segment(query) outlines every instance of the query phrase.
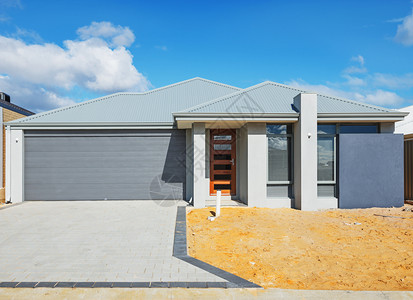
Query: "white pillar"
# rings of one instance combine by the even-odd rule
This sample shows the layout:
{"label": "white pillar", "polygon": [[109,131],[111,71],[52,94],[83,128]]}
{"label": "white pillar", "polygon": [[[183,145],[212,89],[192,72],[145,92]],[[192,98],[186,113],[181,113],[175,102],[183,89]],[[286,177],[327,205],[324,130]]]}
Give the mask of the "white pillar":
{"label": "white pillar", "polygon": [[191,202],[193,199],[193,150],[192,133],[192,129],[186,129],[186,191],[185,195],[188,202]]}
{"label": "white pillar", "polygon": [[10,131],[10,126],[7,126],[5,134],[5,146],[4,144],[5,150],[5,201],[8,202],[11,200],[11,185],[10,181],[11,177],[11,164],[10,149],[11,145],[10,140],[11,136]]}
{"label": "white pillar", "polygon": [[[6,147],[5,143],[3,143],[3,130],[4,126],[3,121],[3,109],[4,108],[0,107],[0,126],[1,124],[0,133],[0,141],[4,148],[5,147]],[[3,188],[4,188],[3,183],[3,171],[2,171],[4,166],[3,165],[3,151],[0,151],[0,187]]]}
{"label": "white pillar", "polygon": [[316,209],[317,203],[317,94],[309,93],[301,93],[294,98],[294,106],[298,109],[300,114],[299,119],[294,128],[294,187],[295,207],[302,210],[312,210]]}
{"label": "white pillar", "polygon": [[205,182],[206,156],[205,123],[194,123],[192,129],[193,151],[193,204],[195,208],[201,208],[205,207],[205,202],[207,195],[206,183]]}
{"label": "white pillar", "polygon": [[247,169],[248,174],[247,179],[247,196],[248,206],[253,207],[262,207],[266,206],[267,169],[267,148],[266,125],[265,123],[247,123],[247,154],[248,158]]}
{"label": "white pillar", "polygon": [[12,130],[8,129],[6,135],[6,201],[10,201],[13,203],[23,202],[24,198],[24,182],[23,171],[24,147],[23,130]]}

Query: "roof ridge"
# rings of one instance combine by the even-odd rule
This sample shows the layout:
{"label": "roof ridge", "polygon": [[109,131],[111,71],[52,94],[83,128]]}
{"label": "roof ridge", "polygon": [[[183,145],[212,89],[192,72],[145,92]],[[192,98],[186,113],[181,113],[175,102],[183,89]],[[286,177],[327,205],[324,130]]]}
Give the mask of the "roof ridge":
{"label": "roof ridge", "polygon": [[16,119],[16,123],[21,123],[35,119],[41,117],[54,114],[63,111],[75,108],[76,107],[80,107],[85,105],[112,98],[116,96],[127,95],[146,95],[150,94],[170,88],[191,82],[191,81],[200,80],[217,85],[223,86],[239,90],[239,88],[221,83],[199,77],[192,78],[165,86],[154,89],[149,91],[141,92],[119,92],[89,100],[68,106],[55,109],[17,120]]}
{"label": "roof ridge", "polygon": [[151,90],[141,93],[135,93],[138,94],[149,94],[160,91],[166,89],[174,87],[180,85],[185,84],[189,82],[197,80],[201,80],[209,83],[226,87],[234,89],[239,90],[240,88],[232,86],[218,82],[206,79],[199,77],[196,77],[189,79],[175,83],[161,87]]}
{"label": "roof ridge", "polygon": [[203,103],[197,105],[181,111],[179,112],[192,112],[197,109],[204,107],[207,107],[213,104],[218,103],[225,100],[235,96],[235,95],[242,94],[260,87],[265,85],[269,83],[269,81],[265,81],[265,82],[260,83],[250,87],[243,89],[242,89],[231,94],[219,97]]}

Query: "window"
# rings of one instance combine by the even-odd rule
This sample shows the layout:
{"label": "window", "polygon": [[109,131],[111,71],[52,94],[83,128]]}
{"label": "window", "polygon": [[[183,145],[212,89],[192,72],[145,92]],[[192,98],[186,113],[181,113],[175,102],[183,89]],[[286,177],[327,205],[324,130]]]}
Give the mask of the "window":
{"label": "window", "polygon": [[340,134],[343,133],[378,133],[378,125],[376,124],[358,124],[356,125],[340,125]]}
{"label": "window", "polygon": [[323,137],[319,136],[318,139],[318,152],[317,150],[318,157],[317,161],[318,165],[317,175],[318,177],[318,181],[324,181],[335,182],[335,137]]}
{"label": "window", "polygon": [[288,125],[268,124],[267,127],[268,155],[268,182],[281,183],[288,184],[292,182],[292,166],[292,126]]}
{"label": "window", "polygon": [[337,126],[334,124],[319,124],[317,130],[318,134],[317,141],[317,179],[319,183],[335,183],[336,179],[336,130]]}

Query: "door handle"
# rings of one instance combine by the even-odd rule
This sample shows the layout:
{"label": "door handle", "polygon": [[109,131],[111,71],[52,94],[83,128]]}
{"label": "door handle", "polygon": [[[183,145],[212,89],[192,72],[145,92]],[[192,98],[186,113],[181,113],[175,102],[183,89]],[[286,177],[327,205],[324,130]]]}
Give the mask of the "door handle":
{"label": "door handle", "polygon": [[234,157],[231,161],[232,165],[234,165]]}

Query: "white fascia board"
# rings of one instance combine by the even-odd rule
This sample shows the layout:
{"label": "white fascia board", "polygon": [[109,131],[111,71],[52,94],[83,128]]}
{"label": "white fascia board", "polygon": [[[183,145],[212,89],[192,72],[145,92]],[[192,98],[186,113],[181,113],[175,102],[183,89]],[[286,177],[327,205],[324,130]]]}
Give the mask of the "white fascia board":
{"label": "white fascia board", "polygon": [[347,121],[353,121],[376,122],[394,122],[403,120],[407,113],[403,112],[388,112],[384,113],[318,113],[317,118],[319,122],[326,122]]}
{"label": "white fascia board", "polygon": [[50,130],[54,129],[69,130],[80,129],[78,130],[101,129],[175,129],[175,124],[170,122],[160,123],[97,123],[91,122],[89,123],[6,123],[12,128],[26,129],[35,130],[42,130],[40,129]]}
{"label": "white fascia board", "polygon": [[281,117],[288,118],[298,118],[299,113],[233,113],[229,112],[227,113],[173,113],[174,119],[181,118],[189,119],[210,118],[219,118],[235,120],[237,119],[242,120],[246,118],[277,118]]}

